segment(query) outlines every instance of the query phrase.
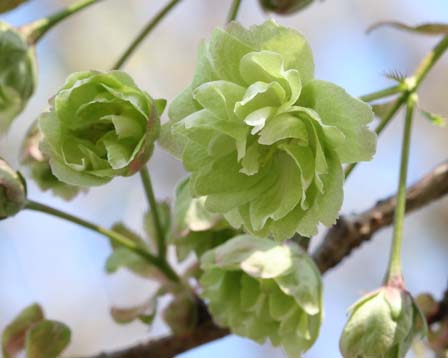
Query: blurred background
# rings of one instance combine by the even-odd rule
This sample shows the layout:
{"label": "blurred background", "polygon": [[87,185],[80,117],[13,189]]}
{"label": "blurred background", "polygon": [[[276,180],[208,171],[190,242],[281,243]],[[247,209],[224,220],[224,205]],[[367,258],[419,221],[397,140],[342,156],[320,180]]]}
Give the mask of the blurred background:
{"label": "blurred background", "polygon": [[[109,314],[110,305],[132,305],[144,301],[154,289],[154,285],[123,271],[109,277],[104,271],[104,263],[111,250],[107,240],[89,231],[38,213],[24,212],[0,224],[0,331],[25,306],[35,301],[43,305],[48,317],[65,322],[72,328],[72,341],[65,355],[78,356],[121,347],[169,332],[159,319],[151,329],[140,323],[121,326],[113,322]],[[279,23],[300,30],[309,41],[314,52],[317,77],[336,83],[357,97],[392,84],[383,74],[396,70],[409,75],[438,39],[433,37],[414,35],[383,28],[368,36],[364,32],[370,24],[382,20],[398,20],[411,24],[423,22],[448,22],[448,0],[326,0],[317,2],[301,13],[285,17],[274,16]],[[15,121],[9,135],[0,139],[0,154],[14,165],[18,165],[17,155],[23,135],[30,124],[47,105],[48,98],[60,87],[70,72],[91,69],[105,70],[110,67],[142,27],[166,1],[107,0],[67,20],[49,33],[37,48],[39,63],[39,87],[24,113]],[[172,98],[189,83],[193,73],[198,43],[215,27],[224,23],[231,0],[183,0],[157,28],[124,68],[154,97]],[[307,354],[307,358],[338,357],[338,342],[347,307],[367,291],[377,288],[384,275],[392,229],[382,231],[339,266],[324,276],[326,318],[318,341]],[[405,228],[404,271],[408,289],[414,294],[430,292],[439,298],[446,287],[448,268],[448,197],[408,217]],[[32,182],[29,186],[29,197],[93,220],[107,227],[122,219],[137,230],[142,226],[142,214],[146,209],[139,176],[126,179],[118,178],[106,186],[94,189],[69,203],[40,192]],[[380,138],[374,161],[359,166],[346,184],[343,212],[350,213],[365,209],[396,190],[403,118],[401,113]],[[435,128],[419,116],[415,122],[411,155],[409,180],[414,181],[448,156],[448,129]],[[183,354],[181,358],[224,357],[283,357],[281,351],[232,336]],[[430,73],[419,92],[422,108],[448,116],[448,54]],[[172,198],[174,186],[184,173],[182,165],[161,150],[157,150],[149,165],[158,199]],[[49,14],[74,1],[52,0],[31,0],[28,4],[0,18],[16,26]],[[256,0],[243,0],[238,19],[247,26],[261,22],[269,16],[261,11]]]}

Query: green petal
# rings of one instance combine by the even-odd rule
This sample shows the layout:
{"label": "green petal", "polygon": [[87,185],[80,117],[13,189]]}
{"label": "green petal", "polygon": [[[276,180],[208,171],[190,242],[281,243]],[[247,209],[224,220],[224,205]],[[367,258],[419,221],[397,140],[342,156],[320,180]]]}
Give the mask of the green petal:
{"label": "green petal", "polygon": [[303,235],[310,237],[316,234],[317,230],[317,224],[320,222],[329,227],[335,224],[337,218],[343,201],[343,183],[344,177],[342,167],[340,161],[334,153],[330,152],[327,155],[328,173],[322,176],[323,187],[325,192],[317,194],[311,207],[303,215],[298,225],[297,231]]}
{"label": "green petal", "polygon": [[227,27],[227,31],[234,36],[247,43],[259,50],[267,50],[281,54],[285,62],[285,69],[295,69],[299,71],[303,85],[314,77],[314,64],[311,50],[307,42],[303,36],[295,30],[278,25],[274,20],[266,20],[263,24],[251,27],[248,31],[241,27],[238,23],[232,23]]}
{"label": "green petal", "polygon": [[277,175],[277,180],[270,188],[257,198],[250,202],[250,220],[253,228],[257,231],[261,229],[266,223],[268,219],[278,220],[284,217],[295,208],[300,201],[302,194],[300,172],[292,159],[287,155],[280,153],[273,158],[274,163],[279,163],[273,168]]}
{"label": "green petal", "polygon": [[260,144],[267,145],[271,145],[283,139],[290,138],[296,138],[301,145],[308,145],[308,139],[307,126],[300,118],[288,113],[284,113],[276,116],[269,120],[261,131],[258,141]]}
{"label": "green petal", "polygon": [[86,173],[81,172],[74,170],[67,166],[62,162],[55,158],[51,158],[50,161],[50,165],[52,169],[53,174],[61,181],[68,184],[83,187],[97,186],[105,184],[111,180],[111,178],[102,178]]}
{"label": "green petal", "polygon": [[273,107],[279,107],[285,100],[286,93],[280,84],[276,82],[267,83],[261,82],[256,82],[248,88],[242,100],[236,103],[235,108],[235,112],[239,118],[244,119],[253,112],[261,108],[264,108],[268,106]]}
{"label": "green petal", "polygon": [[196,88],[193,93],[193,97],[200,105],[214,114],[214,115],[223,120],[225,119],[232,120],[236,119],[234,113],[235,103],[239,101],[243,98],[245,92],[245,88],[233,83],[225,81],[214,81],[212,82],[208,82]]}
{"label": "green petal", "polygon": [[306,85],[303,89],[299,104],[316,110],[324,124],[338,127],[345,134],[345,141],[335,149],[342,163],[347,163],[370,160],[375,152],[376,144],[376,135],[365,126],[373,120],[373,113],[369,105],[357,99],[350,96],[345,90],[331,83],[317,80],[313,80]]}
{"label": "green petal", "polygon": [[254,50],[254,48],[235,37],[225,30],[217,27],[213,32],[212,36],[208,44],[208,57],[218,78],[223,80],[232,82],[243,85],[245,84],[239,70],[240,62],[241,58],[246,54]]}

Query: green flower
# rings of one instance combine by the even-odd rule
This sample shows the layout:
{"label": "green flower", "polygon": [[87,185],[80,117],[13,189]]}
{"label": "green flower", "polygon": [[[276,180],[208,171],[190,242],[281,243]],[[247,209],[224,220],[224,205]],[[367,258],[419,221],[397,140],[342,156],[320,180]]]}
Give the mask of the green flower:
{"label": "green flower", "polygon": [[403,358],[409,349],[413,339],[420,335],[424,336],[426,329],[426,320],[408,292],[402,289],[390,286],[386,286],[363,297],[349,309],[349,318],[344,328],[340,341],[340,349],[344,358]]}
{"label": "green flower", "polygon": [[3,13],[11,10],[24,3],[29,0],[3,0],[1,1],[0,2],[0,13]]}
{"label": "green flower", "polygon": [[0,157],[0,220],[13,216],[23,209],[26,203],[26,185],[24,180],[20,174],[11,168],[9,164]]}
{"label": "green flower", "polygon": [[29,46],[25,37],[18,31],[6,23],[0,22],[0,133],[5,132],[9,127],[14,118],[22,112],[35,89],[37,80],[36,63],[34,48]]}
{"label": "green flower", "polygon": [[31,178],[34,180],[41,190],[45,191],[50,190],[57,196],[61,197],[66,200],[72,200],[80,191],[86,191],[86,189],[61,182],[52,173],[48,158],[42,152],[39,147],[41,141],[43,137],[37,126],[37,121],[35,121],[28,131],[22,144],[21,153],[21,164],[28,167],[31,173]]}
{"label": "green flower", "polygon": [[297,232],[305,236],[313,236],[319,222],[329,226],[334,223],[342,203],[343,172],[341,164],[371,159],[375,150],[376,136],[366,127],[373,117],[370,107],[363,102],[350,96],[342,89],[330,83],[313,79],[313,60],[310,48],[304,38],[294,30],[280,26],[271,20],[247,30],[233,22],[224,29],[219,28],[214,31],[211,40],[201,45],[196,73],[191,85],[175,99],[170,108],[170,122],[163,126],[161,142],[164,147],[180,158],[191,175],[190,189],[194,197],[206,196],[205,206],[209,211],[223,213],[235,228],[243,225],[250,233],[263,237],[271,234],[278,240],[284,240]]}
{"label": "green flower", "polygon": [[242,235],[234,238],[205,254],[200,261],[204,273],[201,279],[203,290],[202,296],[207,300],[209,309],[217,323],[230,328],[233,333],[250,338],[260,343],[265,342],[268,337],[274,346],[282,346],[289,355],[296,357],[311,347],[318,335],[323,315],[322,306],[322,285],[319,271],[312,260],[300,248],[278,243],[272,240],[252,237],[248,235]]}
{"label": "green flower", "polygon": [[305,8],[311,4],[314,0],[259,0],[260,5],[266,10],[285,15],[294,13],[299,11]]}
{"label": "green flower", "polygon": [[159,134],[160,122],[159,117],[165,105],[165,100],[152,100],[148,94],[137,87],[129,75],[119,71],[102,72],[91,71],[75,73],[69,76],[65,84],[51,101],[50,111],[41,115],[39,119],[39,127],[43,135],[41,150],[48,158],[53,173],[59,180],[71,185],[87,187],[105,184],[116,176],[128,176],[133,174],[143,166],[152,154],[155,140]]}

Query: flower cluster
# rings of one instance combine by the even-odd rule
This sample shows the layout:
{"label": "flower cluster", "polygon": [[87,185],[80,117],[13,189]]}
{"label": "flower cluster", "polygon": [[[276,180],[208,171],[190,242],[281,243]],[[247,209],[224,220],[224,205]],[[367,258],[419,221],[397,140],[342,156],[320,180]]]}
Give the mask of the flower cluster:
{"label": "flower cluster", "polygon": [[305,39],[296,31],[280,26],[271,20],[248,30],[233,22],[224,29],[217,28],[208,42],[202,44],[195,76],[191,85],[173,101],[169,113],[171,119],[162,130],[162,144],[175,155],[181,157],[186,169],[191,172],[190,189],[194,197],[206,196],[205,205],[210,211],[224,214],[227,220],[236,227],[242,226],[253,235],[265,237],[271,235],[278,240],[284,240],[296,232],[308,236],[315,234],[318,223],[333,225],[342,203],[342,190],[343,176],[341,163],[349,163],[371,159],[375,150],[376,136],[366,127],[373,117],[370,107],[363,102],[350,96],[342,89],[331,83],[313,79],[313,60],[311,51]]}
{"label": "flower cluster", "polygon": [[40,147],[49,160],[52,172],[60,181],[68,184],[86,187],[104,184],[116,176],[129,176],[138,171],[147,161],[152,153],[155,140],[159,134],[160,122],[159,117],[165,106],[165,100],[153,100],[148,94],[137,87],[131,77],[120,71],[112,71],[105,73],[91,71],[75,73],[69,76],[65,84],[52,99],[50,111],[42,114],[39,119],[39,127],[43,135]]}
{"label": "flower cluster", "polygon": [[22,112],[35,89],[37,80],[36,63],[34,48],[29,46],[25,37],[17,30],[5,23],[0,22],[0,133],[5,132],[9,127],[14,118]]}
{"label": "flower cluster", "polygon": [[323,314],[322,305],[322,285],[319,272],[311,258],[297,247],[278,243],[272,240],[252,237],[248,235],[240,235],[207,252],[201,259],[201,266],[204,271],[201,281],[203,289],[202,296],[208,301],[209,309],[217,323],[230,328],[233,333],[250,338],[261,343],[269,339],[274,346],[282,346],[289,355],[296,356],[310,348],[318,336]]}

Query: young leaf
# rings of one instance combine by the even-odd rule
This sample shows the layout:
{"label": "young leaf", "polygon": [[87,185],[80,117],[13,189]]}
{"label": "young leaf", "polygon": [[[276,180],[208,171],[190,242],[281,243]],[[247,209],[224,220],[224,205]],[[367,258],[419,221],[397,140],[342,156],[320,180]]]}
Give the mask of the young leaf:
{"label": "young leaf", "polygon": [[445,127],[446,125],[447,119],[440,115],[429,112],[428,111],[420,110],[421,114],[432,124],[439,127]]}
{"label": "young leaf", "polygon": [[2,350],[4,358],[13,358],[19,352],[25,348],[25,337],[28,330],[31,327],[44,319],[44,314],[40,305],[34,303],[26,308],[8,325],[6,327],[3,333],[2,340]]}
{"label": "young leaf", "polygon": [[426,23],[414,26],[412,26],[396,21],[383,21],[374,24],[368,28],[366,32],[369,33],[381,27],[392,27],[400,30],[419,33],[429,35],[443,35],[448,34],[448,23]]}
{"label": "young leaf", "polygon": [[[117,232],[125,236],[129,239],[133,241],[143,248],[147,249],[146,243],[144,239],[138,234],[133,231],[124,224],[120,222],[118,223],[117,223],[112,226],[112,230]],[[111,242],[112,247],[115,249],[122,246],[120,246]]]}
{"label": "young leaf", "polygon": [[44,320],[37,324],[28,331],[26,338],[26,354],[27,358],[55,358],[59,356],[62,351],[66,348],[69,343],[71,335],[70,330],[66,325],[60,322],[48,320]]}
{"label": "young leaf", "polygon": [[114,273],[121,268],[125,268],[137,275],[143,278],[147,278],[159,280],[163,280],[163,276],[154,266],[150,264],[143,258],[134,252],[126,248],[122,247],[114,250],[114,251],[108,258],[105,266],[107,273]]}
{"label": "young leaf", "polygon": [[139,318],[144,324],[151,325],[156,315],[157,311],[157,300],[160,294],[160,290],[159,292],[152,296],[145,302],[139,305],[132,307],[123,308],[117,307],[112,307],[110,311],[112,317],[116,323],[122,324],[126,324],[131,322]]}
{"label": "young leaf", "polygon": [[382,119],[389,114],[391,110],[396,104],[396,100],[394,98],[394,100],[372,105],[372,109],[376,117]]}

